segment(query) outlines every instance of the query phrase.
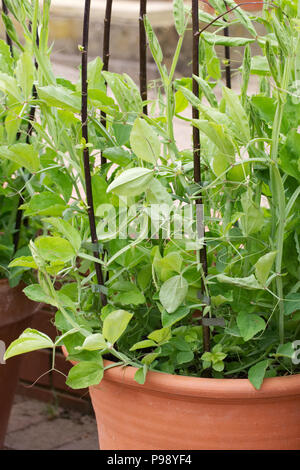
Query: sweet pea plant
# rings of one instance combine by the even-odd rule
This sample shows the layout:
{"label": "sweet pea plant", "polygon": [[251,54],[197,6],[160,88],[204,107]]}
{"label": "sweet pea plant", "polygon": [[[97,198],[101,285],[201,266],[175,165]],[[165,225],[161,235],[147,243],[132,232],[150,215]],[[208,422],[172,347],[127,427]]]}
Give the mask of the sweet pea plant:
{"label": "sweet pea plant", "polygon": [[[64,346],[76,364],[70,371],[66,382],[75,389],[99,383],[106,368],[124,365],[137,366],[136,380],[143,384],[148,370],[199,377],[247,378],[258,390],[264,378],[299,373],[293,345],[300,335],[300,188],[300,141],[299,46],[300,11],[295,1],[278,1],[265,5],[262,15],[254,19],[265,26],[265,35],[259,36],[250,17],[231,0],[226,2],[232,14],[227,16],[223,1],[211,1],[219,19],[200,11],[200,19],[206,26],[199,36],[199,74],[175,79],[175,72],[185,33],[189,29],[191,13],[181,0],[174,0],[174,19],[179,38],[171,69],[167,70],[158,40],[146,15],[144,22],[150,49],[161,78],[154,83],[155,98],[143,103],[137,87],[129,76],[103,71],[100,57],[88,63],[87,120],[79,121],[80,110],[84,113],[85,98],[80,91],[87,70],[81,69],[82,78],[76,83],[54,77],[45,43],[35,47],[40,68],[36,86],[40,119],[33,124],[41,174],[34,173],[30,180],[34,193],[26,192],[23,208],[25,215],[42,216],[42,234],[30,241],[31,256],[17,257],[10,266],[31,267],[37,272],[38,282],[27,287],[24,292],[30,299],[56,306],[55,324],[61,334],[54,343],[43,333],[28,329],[8,347],[6,358],[37,349]],[[179,149],[174,130],[174,119],[182,119],[201,132],[201,184],[194,181],[194,160],[191,148]],[[222,83],[222,63],[214,49],[218,46],[237,46],[243,54],[243,65],[233,72],[241,85],[237,94]],[[224,28],[240,22],[249,31],[249,39],[223,36]],[[210,334],[210,349],[203,347],[204,318]],[[255,77],[260,87],[254,94],[247,91],[250,77]],[[262,56],[253,56],[249,46],[256,41],[262,49]],[[199,111],[199,119],[187,117],[189,104]],[[192,92],[193,78],[199,84],[199,97]],[[92,195],[92,206],[86,202],[85,189]],[[16,101],[21,108],[25,99],[18,96]],[[87,182],[87,168],[91,173],[90,188]],[[206,255],[207,273],[203,265],[203,251]],[[88,54],[85,45],[79,47],[82,54]],[[207,29],[212,22],[216,28],[213,33]],[[36,23],[43,22],[43,16],[36,15]],[[93,215],[96,233],[91,235]],[[105,124],[99,117],[105,113]],[[32,185],[39,179],[40,187]]]}
{"label": "sweet pea plant", "polygon": [[17,285],[21,279],[29,283],[34,279],[29,266],[15,267],[7,267],[14,256],[30,255],[28,244],[30,239],[35,236],[40,226],[36,213],[26,215],[34,215],[34,219],[28,223],[27,217],[22,224],[22,205],[25,200],[34,195],[36,188],[40,188],[38,177],[32,178],[33,174],[39,175],[40,163],[38,147],[32,134],[36,108],[36,91],[34,86],[38,73],[34,58],[35,41],[33,32],[28,26],[27,21],[33,21],[33,11],[28,2],[19,2],[18,10],[11,2],[10,6],[15,19],[19,19],[24,29],[25,41],[21,44],[7,9],[3,11],[2,16],[7,32],[7,42],[0,40],[0,209],[1,213],[0,222],[0,277],[8,279],[11,287]]}

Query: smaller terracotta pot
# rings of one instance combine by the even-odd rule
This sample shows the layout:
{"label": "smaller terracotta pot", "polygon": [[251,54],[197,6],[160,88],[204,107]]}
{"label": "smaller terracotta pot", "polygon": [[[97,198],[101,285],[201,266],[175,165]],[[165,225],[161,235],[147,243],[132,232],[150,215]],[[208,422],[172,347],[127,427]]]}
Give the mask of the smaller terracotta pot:
{"label": "smaller terracotta pot", "polygon": [[[22,291],[25,285],[21,284],[14,288],[10,288],[7,280],[0,280],[0,339],[7,348],[11,342],[18,338],[21,333],[30,325],[33,314],[39,309],[40,305],[29,300]],[[4,364],[0,364],[0,449],[3,448],[6,431],[18,381],[20,365],[23,356],[17,356],[10,359]]]}
{"label": "smaller terracotta pot", "polygon": [[[144,385],[140,385],[133,380],[137,369],[132,367],[114,367],[105,371],[103,379],[99,385],[90,387],[89,390],[96,417],[99,437],[99,445],[102,450],[300,450],[300,375],[265,379],[262,387],[258,392],[247,379],[220,379],[200,378],[172,375],[152,371],[147,373],[147,379]],[[105,360],[105,365],[113,364]],[[67,352],[63,347],[65,356]]]}

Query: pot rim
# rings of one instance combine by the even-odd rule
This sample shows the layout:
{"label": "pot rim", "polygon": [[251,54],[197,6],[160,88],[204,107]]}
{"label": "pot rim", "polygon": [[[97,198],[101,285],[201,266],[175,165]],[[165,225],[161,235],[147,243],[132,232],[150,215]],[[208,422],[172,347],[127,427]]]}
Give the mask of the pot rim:
{"label": "pot rim", "polygon": [[[250,399],[283,398],[290,396],[300,396],[300,374],[270,378],[265,379],[260,390],[255,389],[248,379],[219,379],[174,375],[157,371],[148,371],[145,384],[143,385],[137,383],[133,378],[138,368],[130,366],[116,366],[105,370],[104,377],[104,381],[114,382],[136,389],[164,393],[189,397],[198,397],[210,399]],[[113,361],[104,360],[104,367],[114,365]],[[95,389],[101,388],[101,382],[100,384],[89,387]],[[67,358],[67,351],[63,345],[63,353]]]}

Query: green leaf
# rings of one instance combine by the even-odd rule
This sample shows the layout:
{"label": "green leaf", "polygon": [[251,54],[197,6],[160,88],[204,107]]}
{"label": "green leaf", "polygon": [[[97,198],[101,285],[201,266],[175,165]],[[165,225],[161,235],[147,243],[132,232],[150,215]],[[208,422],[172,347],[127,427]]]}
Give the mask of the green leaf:
{"label": "green leaf", "polygon": [[144,384],[146,380],[146,376],[148,369],[147,365],[145,363],[145,365],[137,370],[134,377],[134,380],[138,383],[142,385]]}
{"label": "green leaf", "polygon": [[162,270],[173,271],[179,273],[180,273],[183,260],[180,254],[176,252],[171,252],[159,260],[159,263]]}
{"label": "green leaf", "polygon": [[104,320],[103,325],[103,335],[106,340],[113,344],[119,339],[126,329],[133,315],[128,312],[124,310],[116,310],[110,313]]}
{"label": "green leaf", "polygon": [[123,123],[114,122],[112,126],[116,140],[119,146],[126,145],[129,141],[132,125],[123,124]]}
{"label": "green leaf", "polygon": [[300,293],[291,293],[286,296],[284,303],[284,314],[286,315],[290,315],[299,310],[300,310]]}
{"label": "green leaf", "polygon": [[79,112],[81,108],[81,101],[80,97],[73,92],[67,88],[60,86],[49,85],[42,87],[37,87],[38,94],[40,99],[46,102],[47,105],[51,107],[55,107],[70,110],[74,112]]}
{"label": "green leaf", "polygon": [[176,87],[183,95],[188,101],[191,105],[197,108],[198,107],[201,105],[201,101],[200,100],[192,91],[187,88],[180,85],[177,85]]}
{"label": "green leaf", "polygon": [[185,8],[183,0],[173,0],[173,11],[175,26],[177,32],[179,36],[182,36],[185,30]]}
{"label": "green leaf", "polygon": [[22,53],[18,60],[16,68],[16,76],[19,84],[23,90],[23,94],[26,100],[29,100],[32,94],[34,79],[34,66],[32,54],[29,53],[29,51],[24,51],[26,52]]}
{"label": "green leaf", "polygon": [[140,114],[142,111],[142,100],[138,89],[135,84],[129,76],[125,74],[122,76],[118,74],[106,71],[102,73],[114,95],[120,107],[123,112],[127,112]]}
{"label": "green leaf", "polygon": [[232,140],[222,124],[219,124],[205,120],[197,120],[193,119],[192,122],[193,125],[200,129],[200,131],[204,133],[221,152],[230,156],[235,156],[235,148]]}
{"label": "green leaf", "polygon": [[194,359],[194,355],[192,351],[187,351],[185,352],[179,352],[176,357],[176,360],[177,364],[181,364],[189,362],[193,360]]}
{"label": "green leaf", "polygon": [[269,364],[269,360],[265,360],[259,362],[250,368],[248,372],[248,378],[249,380],[256,389],[259,390],[261,386],[266,373],[266,370]]}
{"label": "green leaf", "polygon": [[0,91],[12,98],[12,100],[20,103],[23,101],[21,93],[16,80],[12,77],[4,73],[0,73]]}
{"label": "green leaf", "polygon": [[35,246],[39,255],[44,259],[51,262],[60,261],[61,263],[65,263],[71,260],[76,254],[70,242],[60,237],[40,236],[35,241]]}
{"label": "green leaf", "polygon": [[167,342],[171,337],[171,329],[168,327],[164,328],[162,328],[154,331],[148,335],[148,338],[153,341],[154,341],[159,344],[161,344]]}
{"label": "green leaf", "polygon": [[279,345],[276,352],[276,356],[285,357],[292,359],[293,356],[295,352],[292,341],[287,343]]}
{"label": "green leaf", "polygon": [[245,47],[243,61],[241,68],[242,75],[241,96],[241,100],[244,105],[246,101],[247,92],[250,77],[251,69],[251,52],[249,44]]}
{"label": "green leaf", "polygon": [[223,274],[219,274],[218,276],[217,274],[217,280],[222,283],[226,283],[241,287],[248,289],[262,289],[263,287],[259,284],[257,280],[253,274],[247,277],[240,278],[236,277],[230,277]]}
{"label": "green leaf", "polygon": [[255,41],[254,39],[238,37],[233,37],[221,36],[213,33],[203,32],[201,36],[208,44],[213,45],[218,45],[234,47],[239,46],[244,46],[248,44],[252,43]]}
{"label": "green leaf", "polygon": [[167,189],[157,178],[153,178],[151,182],[151,185],[147,188],[146,193],[147,201],[151,204],[166,204],[171,205],[173,201],[171,194],[167,191]]}
{"label": "green leaf", "polygon": [[22,206],[25,210],[24,215],[27,216],[38,216],[36,215],[45,216],[61,216],[63,212],[67,207],[63,199],[56,194],[48,191],[42,192],[44,193],[36,194],[31,198],[29,203]]}
{"label": "green leaf", "polygon": [[98,57],[88,63],[88,83],[89,89],[96,89],[100,90],[105,91],[105,83],[102,75],[101,74],[103,67],[103,63],[100,57]]}
{"label": "green leaf", "polygon": [[146,300],[143,294],[137,289],[132,289],[134,290],[130,290],[127,292],[121,292],[116,295],[113,299],[115,303],[121,304],[122,306],[133,305],[138,305],[142,304],[146,302]]}
{"label": "green leaf", "polygon": [[259,232],[262,228],[264,224],[264,215],[262,210],[259,206],[255,204],[252,198],[253,197],[253,193],[251,189],[249,189],[243,193],[241,197],[241,202],[243,209],[244,215],[240,218],[241,227],[245,236]]}
{"label": "green leaf", "polygon": [[253,56],[251,59],[251,74],[261,75],[263,76],[270,75],[270,71],[267,58],[264,56]]}
{"label": "green leaf", "polygon": [[256,96],[252,96],[251,98],[251,102],[255,109],[258,113],[260,118],[264,121],[269,125],[272,126],[273,124],[274,119],[276,110],[276,102],[274,98],[266,96],[262,96],[258,95]]}
{"label": "green leaf", "polygon": [[108,187],[107,192],[112,192],[118,195],[125,196],[135,196],[140,194],[144,192],[150,184],[153,178],[153,170],[145,168],[137,167],[127,170],[126,170],[117,177],[115,179]]}
{"label": "green leaf", "polygon": [[121,283],[122,282],[118,282],[112,285],[112,289],[118,292],[116,296],[112,297],[114,302],[122,305],[138,305],[142,304],[146,302],[146,300],[144,296],[135,285],[130,282],[124,282],[126,288],[122,288]]}
{"label": "green leaf", "polygon": [[157,135],[149,124],[144,120],[140,118],[135,120],[130,136],[130,142],[132,150],[136,154],[138,158],[155,165],[157,160],[160,156],[161,144],[159,139]]}
{"label": "green leaf", "polygon": [[5,128],[7,135],[7,143],[10,145],[14,144],[17,139],[16,140],[17,134],[17,133],[21,124],[22,120],[20,116],[23,106],[19,105],[20,106],[15,106],[7,112],[5,120]]}
{"label": "green leaf", "polygon": [[85,338],[84,342],[81,347],[78,348],[81,349],[91,351],[98,350],[102,350],[107,348],[107,344],[105,340],[103,335],[99,333],[97,333],[89,336]]}
{"label": "green leaf", "polygon": [[130,152],[121,147],[109,147],[111,148],[106,148],[102,153],[104,157],[108,159],[108,160],[121,166],[127,166],[132,160]]}
{"label": "green leaf", "polygon": [[45,303],[51,305],[56,306],[56,304],[51,297],[47,295],[39,284],[32,284],[23,289],[23,291],[28,298],[33,301],[40,303]]}
{"label": "green leaf", "polygon": [[280,163],[281,168],[289,175],[293,176],[295,178],[300,182],[300,135],[297,131],[297,129],[293,129],[288,133],[286,141],[284,145],[281,149],[279,153]]}
{"label": "green leaf", "polygon": [[13,73],[13,66],[14,62],[12,57],[11,54],[9,45],[3,40],[0,40],[0,71],[8,75],[12,75]]}
{"label": "green leaf", "polygon": [[276,251],[272,252],[270,252],[266,254],[259,258],[259,259],[254,266],[255,268],[255,273],[256,277],[262,286],[265,286],[267,281],[276,256]]}
{"label": "green leaf", "polygon": [[[9,16],[2,12],[2,19],[5,26],[6,31],[9,37],[11,38],[12,42],[17,44],[21,51],[24,51],[24,48],[20,42],[15,28],[13,23]],[[19,10],[20,12],[20,3],[17,7]],[[12,3],[16,3],[15,1]]]}
{"label": "green leaf", "polygon": [[245,312],[240,312],[237,317],[237,324],[242,337],[243,337],[244,341],[248,341],[254,337],[258,332],[263,330],[267,327],[264,319],[257,315],[252,313],[249,314]]}
{"label": "green leaf", "polygon": [[134,351],[140,349],[152,347],[156,347],[158,345],[152,340],[144,340],[136,343],[130,348],[130,351]]}
{"label": "green leaf", "polygon": [[210,104],[212,106],[217,108],[218,106],[218,102],[213,91],[212,91],[211,87],[207,81],[206,81],[202,78],[195,75],[193,75],[193,78],[197,81],[199,85],[201,90]]}
{"label": "green leaf", "polygon": [[98,362],[92,362],[84,361],[77,364],[70,369],[66,383],[69,386],[74,389],[82,389],[90,386],[97,385],[101,382],[104,374],[104,370],[103,366]]}
{"label": "green leaf", "polygon": [[214,46],[209,44],[206,42],[204,42],[205,50],[205,56],[207,71],[209,76],[216,80],[222,79],[221,78],[221,68],[220,61],[216,53]]}
{"label": "green leaf", "polygon": [[289,56],[290,50],[292,46],[290,38],[291,38],[283,24],[280,23],[275,13],[273,11],[272,14],[272,26],[277,40],[280,48],[283,52],[285,56]]}
{"label": "green leaf", "polygon": [[26,329],[20,336],[17,340],[13,341],[7,349],[4,356],[5,360],[18,355],[37,350],[47,348],[53,348],[54,345],[51,339],[46,335],[36,330],[32,329]]}
{"label": "green leaf", "polygon": [[92,178],[92,183],[93,199],[96,212],[98,210],[97,209],[100,205],[109,203],[109,196],[106,194],[107,192],[108,185],[105,179],[101,176],[97,174],[93,175],[92,174],[91,180]]}
{"label": "green leaf", "polygon": [[212,364],[212,368],[216,371],[221,372],[224,370],[224,366],[225,366],[223,361],[217,361]]}
{"label": "green leaf", "polygon": [[80,248],[81,246],[81,238],[79,233],[71,224],[67,222],[62,219],[54,218],[55,217],[50,217],[48,218],[44,218],[43,221],[50,224],[62,235],[70,242],[76,253]]}
{"label": "green leaf", "polygon": [[32,256],[22,256],[17,258],[16,258],[10,263],[8,267],[12,268],[13,267],[25,267],[30,268],[37,269],[37,266]]}
{"label": "green leaf", "polygon": [[151,284],[152,274],[152,269],[151,265],[145,265],[138,273],[137,278],[137,282],[139,286],[143,291],[147,289]]}
{"label": "green leaf", "polygon": [[159,356],[159,353],[155,353],[153,352],[144,356],[141,362],[146,365],[149,366],[150,366],[155,359]]}
{"label": "green leaf", "polygon": [[175,114],[178,114],[184,111],[188,106],[188,101],[184,95],[183,95],[182,91],[178,90],[175,94]]}
{"label": "green leaf", "polygon": [[144,24],[147,36],[149,42],[149,46],[154,59],[157,64],[161,64],[161,63],[163,59],[163,54],[158,40],[156,35],[153,30],[153,29],[146,15],[144,18]]}
{"label": "green leaf", "polygon": [[179,321],[184,318],[189,314],[190,310],[188,307],[182,306],[184,307],[179,307],[174,313],[170,314],[168,314],[165,310],[162,312],[161,319],[163,327],[170,327],[172,326]]}
{"label": "green leaf", "polygon": [[184,277],[179,275],[171,278],[164,282],[160,290],[159,294],[159,298],[161,303],[168,313],[172,313],[176,311],[181,305],[185,299],[188,291],[188,283]]}
{"label": "green leaf", "polygon": [[23,167],[27,169],[31,172],[34,173],[39,170],[40,166],[39,157],[37,152],[32,145],[24,143],[17,143],[11,146],[0,146],[0,158],[7,159],[14,162],[18,164],[19,167]]}
{"label": "green leaf", "polygon": [[245,111],[239,100],[238,96],[230,89],[224,86],[222,89],[222,93],[226,104],[226,114],[228,113],[234,123],[236,128],[239,130],[240,140],[244,143],[248,143],[250,139],[250,132],[248,119]]}

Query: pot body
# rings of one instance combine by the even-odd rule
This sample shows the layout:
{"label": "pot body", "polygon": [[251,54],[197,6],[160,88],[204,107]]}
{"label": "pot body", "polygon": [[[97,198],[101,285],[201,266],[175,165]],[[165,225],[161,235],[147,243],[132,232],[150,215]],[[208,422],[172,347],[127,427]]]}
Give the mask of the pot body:
{"label": "pot body", "polygon": [[97,386],[90,387],[90,393],[97,420],[100,449],[105,450],[218,450],[300,449],[300,375],[265,379],[261,390],[256,391],[247,379],[211,379],[177,376],[149,371],[145,385],[138,385],[133,379],[136,369],[131,367],[123,368],[109,368],[105,373],[103,381]]}
{"label": "pot body", "polygon": [[[11,342],[16,339],[26,328],[30,326],[31,319],[33,315],[39,308],[39,304],[33,302],[28,299],[22,291],[25,286],[21,284],[14,288],[10,288],[6,280],[0,280],[0,335],[1,347],[0,354],[1,352],[0,360],[2,360],[3,346],[8,347]],[[18,381],[19,372],[22,356],[17,356],[10,359],[4,364],[0,363],[0,450],[3,446],[10,414]]]}

